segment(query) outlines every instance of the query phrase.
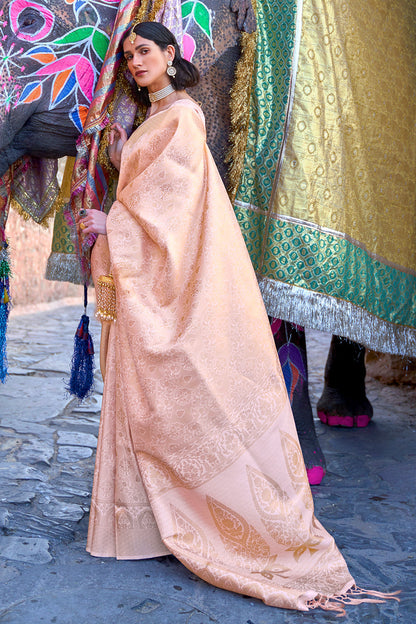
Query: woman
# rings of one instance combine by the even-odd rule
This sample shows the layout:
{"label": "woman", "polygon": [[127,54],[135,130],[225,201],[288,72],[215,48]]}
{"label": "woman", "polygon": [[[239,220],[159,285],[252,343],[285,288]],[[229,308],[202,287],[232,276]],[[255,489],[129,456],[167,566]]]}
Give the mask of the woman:
{"label": "woman", "polygon": [[303,610],[319,605],[343,612],[338,598],[355,585],[332,538],[313,516],[313,504],[290,407],[267,318],[249,257],[225,190],[205,142],[204,114],[184,90],[197,82],[198,72],[181,54],[173,35],[158,23],[140,23],[125,38],[123,48],[128,67],[139,89],[138,98],[150,105],[146,121],[128,139],[121,125],[114,124],[110,139],[110,158],[120,170],[117,198],[108,215],[90,209],[78,222],[84,233],[100,233],[92,255],[93,280],[112,270],[117,298],[117,322],[111,324],[105,364],[106,372],[87,549],[94,556],[139,559],[172,553],[194,572],[213,585],[260,598],[270,605]]}

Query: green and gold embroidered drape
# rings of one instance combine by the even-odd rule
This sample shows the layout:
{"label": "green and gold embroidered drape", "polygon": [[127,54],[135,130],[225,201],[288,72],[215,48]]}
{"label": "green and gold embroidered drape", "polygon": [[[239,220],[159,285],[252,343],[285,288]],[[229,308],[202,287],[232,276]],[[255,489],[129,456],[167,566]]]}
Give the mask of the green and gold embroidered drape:
{"label": "green and gold embroidered drape", "polygon": [[257,0],[258,31],[245,160],[235,201],[235,210],[258,275],[269,314],[297,323],[340,334],[380,351],[416,355],[416,239],[415,124],[416,44],[414,20],[416,2],[411,0],[388,4],[380,0],[343,2],[339,0],[267,1]]}

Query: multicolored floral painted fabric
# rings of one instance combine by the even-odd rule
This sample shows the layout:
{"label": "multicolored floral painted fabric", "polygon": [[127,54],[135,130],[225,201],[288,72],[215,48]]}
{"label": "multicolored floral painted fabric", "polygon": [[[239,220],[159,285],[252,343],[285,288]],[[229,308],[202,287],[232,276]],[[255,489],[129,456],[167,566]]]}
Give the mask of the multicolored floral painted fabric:
{"label": "multicolored floral painted fabric", "polygon": [[192,61],[196,48],[196,42],[194,37],[188,31],[192,26],[194,24],[207,36],[212,46],[215,46],[212,37],[212,13],[204,2],[200,0],[185,0],[181,6],[181,11],[183,22],[183,43],[184,57],[191,61]]}
{"label": "multicolored floral painted fabric", "polygon": [[[24,81],[11,81],[10,90],[6,88],[2,94],[6,107],[20,106],[34,102],[40,99],[45,88],[49,89],[52,81],[49,110],[52,110],[71,94],[75,95],[75,103],[68,115],[76,127],[81,133],[92,98],[99,71],[96,64],[103,61],[109,44],[108,24],[110,20],[102,18],[102,7],[117,7],[119,0],[64,0],[73,9],[75,20],[73,28],[51,40],[49,38],[55,26],[57,15],[42,4],[26,0],[13,0],[9,7],[9,17],[13,33],[24,42],[30,42],[31,46],[18,49],[12,44],[12,50],[8,50],[2,41],[3,62],[2,73],[4,82],[2,86],[7,86],[9,81],[5,77],[6,64],[18,64],[24,76]],[[43,28],[29,35],[19,31],[19,21],[30,7],[37,10],[44,18]],[[39,67],[28,74],[25,64],[30,60],[35,60]],[[88,11],[88,20],[84,19],[86,10]],[[8,23],[4,21],[3,27]]]}
{"label": "multicolored floral painted fabric", "polygon": [[[42,106],[50,111],[59,110],[70,100],[71,106],[67,113],[75,128],[73,132],[81,132],[91,103],[101,64],[107,49],[118,0],[65,0],[49,6],[30,0],[13,0],[3,6],[0,15],[0,102],[2,108],[2,123],[4,127],[15,124],[12,119],[12,112],[42,102]],[[59,193],[59,186],[56,179],[57,169],[57,160],[25,156],[13,164],[9,171],[1,178],[0,185],[3,190],[0,197],[0,237],[5,240],[5,228],[9,203],[13,202],[24,215],[32,218],[38,223],[44,222],[52,212]],[[42,25],[28,32],[21,28],[28,15],[37,15]]]}
{"label": "multicolored floral painted fabric", "polygon": [[404,0],[399,7],[380,2],[365,6],[357,0],[350,2],[316,0],[267,2],[259,0],[257,4],[258,32],[255,78],[251,94],[249,128],[244,167],[235,202],[235,210],[255,267],[269,314],[298,324],[336,333],[378,350],[416,356],[416,254],[415,109],[414,86],[416,80],[415,53],[414,0]]}

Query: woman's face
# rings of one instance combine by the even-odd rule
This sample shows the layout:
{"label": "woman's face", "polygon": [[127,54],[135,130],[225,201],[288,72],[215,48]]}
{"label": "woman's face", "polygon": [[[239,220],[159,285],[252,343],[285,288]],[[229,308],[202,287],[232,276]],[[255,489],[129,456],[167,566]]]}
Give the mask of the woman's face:
{"label": "woman's face", "polygon": [[148,88],[151,93],[161,89],[169,84],[170,80],[166,72],[168,61],[174,59],[175,50],[173,46],[169,45],[166,50],[162,50],[156,43],[151,40],[145,39],[137,35],[134,43],[131,43],[128,36],[123,45],[124,55],[127,62],[128,68],[138,86]]}

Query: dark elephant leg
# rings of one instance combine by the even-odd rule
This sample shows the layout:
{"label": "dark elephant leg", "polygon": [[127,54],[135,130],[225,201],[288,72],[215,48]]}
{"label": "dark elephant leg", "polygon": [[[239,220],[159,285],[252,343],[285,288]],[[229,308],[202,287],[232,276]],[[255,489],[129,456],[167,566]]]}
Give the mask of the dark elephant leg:
{"label": "dark elephant leg", "polygon": [[337,336],[333,335],[325,370],[325,384],[323,393],[317,404],[318,416],[322,422],[331,426],[358,427],[364,427],[368,425],[373,414],[373,409],[366,396],[365,387],[365,348],[359,344]]}
{"label": "dark elephant leg", "polygon": [[271,326],[293,412],[298,435],[307,471],[310,485],[318,485],[322,480],[326,469],[325,459],[317,439],[309,396],[308,386],[307,355],[304,328],[279,319],[270,318]]}

